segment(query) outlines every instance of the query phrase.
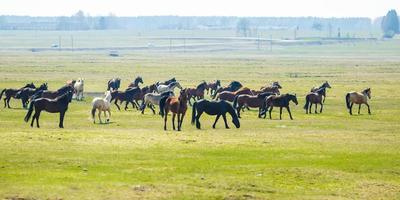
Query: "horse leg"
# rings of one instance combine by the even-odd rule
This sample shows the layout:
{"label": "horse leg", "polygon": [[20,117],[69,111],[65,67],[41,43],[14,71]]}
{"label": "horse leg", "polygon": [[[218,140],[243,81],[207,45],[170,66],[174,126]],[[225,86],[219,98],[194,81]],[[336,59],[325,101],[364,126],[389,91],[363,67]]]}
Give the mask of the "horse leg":
{"label": "horse leg", "polygon": [[280,120],[282,120],[282,107],[280,107]]}
{"label": "horse leg", "polygon": [[213,127],[214,130],[215,128],[216,124],[219,119],[221,115],[219,114],[218,114],[212,127]]}
{"label": "horse leg", "polygon": [[240,114],[241,108],[242,110],[242,105],[239,104],[239,107],[237,109],[238,118],[241,118]]}
{"label": "horse leg", "polygon": [[37,128],[40,128],[39,121],[40,116],[41,112],[42,111],[37,111],[36,113],[35,111],[36,118],[36,122]]}
{"label": "horse leg", "polygon": [[117,98],[114,102],[114,103],[117,107],[120,112],[120,107],[117,102],[118,102],[118,100]]}
{"label": "horse leg", "polygon": [[164,123],[164,130],[167,130],[167,125],[166,127],[168,113],[170,111],[167,109],[165,109]]}
{"label": "horse leg", "polygon": [[[176,117],[176,114],[174,113],[172,114],[172,125],[173,125],[173,130],[175,130],[175,117]],[[179,125],[179,118],[178,118],[178,125]],[[179,116],[178,116],[179,117]]]}
{"label": "horse leg", "polygon": [[101,115],[101,111],[102,110],[98,109],[99,113],[98,111],[98,116],[100,123],[101,124],[102,124]]}
{"label": "horse leg", "polygon": [[181,131],[181,129],[184,117],[185,113],[181,113],[180,120],[179,117],[179,113],[178,116],[178,131]]}
{"label": "horse leg", "polygon": [[196,127],[197,129],[201,129],[201,125],[199,120],[203,112],[198,112],[196,118]]}
{"label": "horse leg", "polygon": [[312,114],[311,110],[312,108],[312,103],[310,103],[309,108],[309,113]]}
{"label": "horse leg", "polygon": [[271,113],[273,109],[272,105],[271,108],[269,110],[269,118],[272,119]]}
{"label": "horse leg", "polygon": [[110,120],[111,114],[110,108],[107,110],[109,115],[108,116],[107,122],[111,121]]}
{"label": "horse leg", "polygon": [[315,103],[315,114],[319,113],[317,111],[317,103]]}
{"label": "horse leg", "polygon": [[358,113],[360,115],[361,104],[359,104]]}
{"label": "horse leg", "polygon": [[364,103],[367,105],[368,110],[368,114],[371,115],[370,107],[368,103]]}
{"label": "horse leg", "polygon": [[4,100],[4,108],[8,107],[7,106],[6,101],[7,97],[5,97]]}
{"label": "horse leg", "polygon": [[7,104],[8,108],[12,108],[10,106],[10,103],[9,103],[11,99],[11,97],[7,98]]}
{"label": "horse leg", "polygon": [[226,114],[221,115],[223,116],[223,119],[225,124],[225,128],[228,129],[229,129],[229,127],[227,123]]}
{"label": "horse leg", "polygon": [[154,115],[155,114],[155,110],[153,106],[154,105],[150,105],[149,107],[152,111]]}
{"label": "horse leg", "polygon": [[64,128],[63,123],[65,112],[64,110],[64,112],[60,112],[60,117],[59,128]]}
{"label": "horse leg", "polygon": [[286,107],[289,114],[291,120],[293,120],[292,115],[290,109],[290,107],[288,106]]}
{"label": "horse leg", "polygon": [[33,124],[36,118],[37,114],[37,112],[35,108],[35,112],[32,118],[32,120],[30,126],[33,127]]}
{"label": "horse leg", "polygon": [[322,113],[323,107],[323,103],[320,103],[321,108],[320,109],[320,113]]}
{"label": "horse leg", "polygon": [[131,101],[127,100],[125,106],[124,110],[126,111],[128,108],[128,106],[130,102]]}
{"label": "horse leg", "polygon": [[350,106],[349,112],[351,116],[352,114],[352,108],[354,104],[355,103],[351,103]]}

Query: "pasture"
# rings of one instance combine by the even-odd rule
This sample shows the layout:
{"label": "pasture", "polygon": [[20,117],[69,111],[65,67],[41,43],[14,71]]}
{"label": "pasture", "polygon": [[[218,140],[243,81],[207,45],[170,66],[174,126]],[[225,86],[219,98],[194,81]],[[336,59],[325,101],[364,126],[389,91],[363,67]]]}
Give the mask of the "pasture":
{"label": "pasture", "polygon": [[[41,129],[32,128],[22,120],[26,113],[19,100],[11,100],[12,109],[5,109],[1,100],[0,113],[0,198],[47,199],[280,199],[400,199],[400,97],[398,89],[400,82],[400,40],[328,45],[277,47],[273,51],[239,50],[235,51],[197,52],[122,51],[122,57],[108,57],[106,51],[91,51],[61,52],[55,51],[37,52],[4,50],[0,52],[0,88],[18,88],[32,81],[37,85],[47,81],[51,90],[55,90],[65,84],[66,80],[83,77],[85,81],[85,93],[93,93],[99,96],[106,90],[106,83],[110,78],[118,77],[122,78],[121,88],[125,88],[136,76],[141,75],[145,85],[175,77],[183,87],[193,87],[203,80],[211,81],[219,78],[224,86],[232,80],[237,80],[247,87],[256,89],[277,80],[283,86],[281,93],[296,93],[299,101],[298,107],[291,104],[294,121],[290,120],[286,111],[280,121],[278,109],[274,109],[273,120],[257,118],[256,108],[242,113],[240,129],[236,129],[227,117],[231,129],[225,129],[221,118],[215,130],[211,128],[214,118],[203,114],[201,131],[190,124],[191,106],[184,120],[181,132],[171,131],[170,120],[168,126],[170,131],[163,131],[163,120],[148,109],[144,115],[130,107],[129,111],[119,111],[113,104],[110,124],[93,124],[90,118],[91,102],[92,97],[87,95],[84,101],[73,101],[65,117],[64,129],[58,129],[58,115],[42,113]],[[305,96],[311,87],[319,85],[327,79],[333,88],[328,90],[323,114],[306,115],[303,108]],[[345,106],[345,94],[350,91],[360,91],[370,86],[372,90],[371,109],[373,115],[368,115],[366,107],[362,107],[361,115],[350,116]]]}

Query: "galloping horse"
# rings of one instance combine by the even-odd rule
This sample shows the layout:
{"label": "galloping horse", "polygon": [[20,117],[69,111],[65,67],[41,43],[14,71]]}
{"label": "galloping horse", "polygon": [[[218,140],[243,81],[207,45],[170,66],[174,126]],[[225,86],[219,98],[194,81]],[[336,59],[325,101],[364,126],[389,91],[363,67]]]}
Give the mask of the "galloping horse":
{"label": "galloping horse", "polygon": [[36,88],[36,86],[32,83],[28,83],[30,84],[27,84],[23,87],[19,89],[4,89],[0,94],[0,100],[2,97],[4,92],[5,96],[4,101],[4,108],[9,107],[7,108],[11,108],[9,103],[11,99],[11,98],[18,99],[15,95],[23,89],[26,88]]}
{"label": "galloping horse", "polygon": [[146,107],[147,105],[153,112],[154,115],[155,113],[155,105],[159,105],[162,98],[166,96],[174,96],[174,93],[170,91],[168,91],[161,94],[155,93],[149,93],[145,94],[142,102],[141,109],[143,115]]}
{"label": "galloping horse", "polygon": [[233,81],[226,87],[222,87],[218,88],[212,97],[212,99],[215,99],[218,93],[220,93],[226,91],[234,92],[238,90],[244,86],[239,82],[237,81]]}
{"label": "galloping horse", "polygon": [[[315,87],[311,88],[310,92],[315,92],[320,89],[325,88],[331,88],[330,83],[329,85],[328,81],[326,81],[319,87]],[[323,98],[323,103],[325,102],[326,94],[326,90],[324,90],[322,94]]]}
{"label": "galloping horse", "polygon": [[180,91],[180,95],[179,97],[171,96],[167,97],[163,97],[160,102],[160,106],[161,116],[164,117],[164,130],[167,130],[167,126],[166,126],[168,114],[170,110],[172,113],[172,118],[173,130],[175,130],[175,117],[177,114],[178,120],[178,131],[181,131],[182,124],[185,114],[187,110],[187,100],[186,89],[184,89]]}
{"label": "galloping horse", "polygon": [[306,114],[311,114],[312,103],[313,104],[315,104],[315,112],[317,115],[317,104],[320,104],[320,113],[322,113],[323,107],[323,103],[322,98],[323,100],[323,95],[325,92],[326,88],[324,87],[314,92],[312,92],[306,95],[306,102],[304,106],[305,111],[306,109]]}
{"label": "galloping horse", "polygon": [[232,117],[232,121],[236,127],[236,128],[240,128],[240,123],[237,115],[236,114],[234,109],[230,104],[225,101],[210,101],[203,99],[193,103],[192,118],[191,122],[193,125],[196,121],[196,128],[198,129],[202,128],[199,120],[204,111],[206,113],[209,115],[217,115],[217,116],[214,123],[212,127],[215,129],[216,124],[222,114],[224,120],[225,126],[226,129],[230,129],[227,123],[226,115],[227,111]]}
{"label": "galloping horse", "polygon": [[293,120],[289,106],[290,101],[293,101],[297,106],[298,104],[298,103],[296,95],[288,94],[285,94],[281,95],[272,95],[266,98],[265,103],[264,101],[261,115],[264,115],[264,119],[266,115],[266,113],[268,110],[269,108],[269,115],[270,119],[272,119],[271,114],[272,111],[274,106],[279,107],[280,107],[280,119],[282,119],[282,109],[284,106],[287,110],[289,114],[291,120]]}
{"label": "galloping horse", "polygon": [[[97,109],[99,111],[98,116],[101,125],[102,122],[101,117],[101,112],[103,111],[106,118],[106,123],[108,123],[111,116],[111,110],[110,112],[111,102],[111,93],[110,91],[106,91],[105,93],[105,97],[103,98],[97,97],[92,100],[92,108],[91,112],[93,121],[94,124],[95,122],[95,114]],[[106,111],[108,112],[108,116],[107,117]]]}
{"label": "galloping horse", "polygon": [[163,93],[168,91],[172,91],[173,92],[175,88],[176,87],[177,87],[182,90],[182,88],[179,82],[172,82],[167,85],[158,85],[157,88],[157,92],[159,93]]}
{"label": "galloping horse", "polygon": [[360,114],[361,104],[365,104],[367,106],[368,110],[368,114],[371,114],[370,107],[368,103],[368,99],[371,99],[371,89],[369,88],[367,88],[360,93],[360,92],[351,92],[347,93],[345,98],[346,102],[346,105],[349,110],[350,115],[352,115],[352,110],[353,104],[357,104],[359,105],[358,114]]}
{"label": "galloping horse", "polygon": [[84,84],[84,80],[81,78],[79,78],[75,83],[73,86],[74,87],[75,95],[76,100],[81,101],[83,100]]}
{"label": "galloping horse", "polygon": [[36,89],[30,88],[25,88],[21,90],[21,91],[16,94],[16,97],[21,99],[23,107],[23,108],[27,108],[27,105],[29,101],[29,98],[35,94],[40,91],[48,90],[47,83],[43,83],[39,88],[34,88]]}
{"label": "galloping horse", "polygon": [[135,80],[128,85],[128,88],[135,87],[139,87],[139,83],[143,84],[143,80],[141,76],[139,76],[135,78]]}
{"label": "galloping horse", "polygon": [[42,110],[44,110],[50,113],[60,113],[59,129],[60,128],[64,128],[63,123],[65,114],[68,109],[68,105],[71,101],[72,99],[73,91],[68,91],[63,94],[59,96],[54,99],[42,98],[35,99],[30,102],[30,105],[27,113],[24,119],[26,123],[27,122],[28,122],[32,114],[33,110],[35,110],[35,114],[33,116],[31,124],[31,127],[33,127],[34,120],[36,120],[36,124],[38,129],[40,127],[39,122],[40,115]]}
{"label": "galloping horse", "polygon": [[109,79],[107,86],[107,90],[111,90],[110,89],[114,90],[118,90],[120,86],[121,79],[119,78],[114,78],[110,80]]}
{"label": "galloping horse", "polygon": [[253,108],[257,108],[259,109],[259,113],[258,117],[261,118],[261,116],[260,114],[262,110],[262,106],[265,100],[265,98],[271,95],[275,95],[275,93],[266,92],[261,94],[255,95],[250,95],[246,94],[238,95],[236,96],[233,102],[233,108],[235,108],[239,118],[240,118],[240,112],[244,106],[247,106]]}
{"label": "galloping horse", "polygon": [[231,102],[235,101],[234,100],[235,96],[243,94],[246,94],[253,95],[253,94],[249,88],[242,88],[234,92],[226,91],[224,91],[220,93],[216,96],[216,100],[223,100]]}
{"label": "galloping horse", "polygon": [[206,87],[207,93],[208,95],[209,93],[210,91],[211,98],[220,86],[221,88],[221,85],[220,80],[217,80],[214,82],[207,83]]}
{"label": "galloping horse", "polygon": [[206,88],[207,83],[204,80],[203,82],[199,84],[196,88],[188,88],[186,89],[188,98],[189,99],[189,104],[192,105],[191,101],[190,100],[193,98],[196,102],[196,98],[197,96],[197,100],[205,98],[204,97],[204,91]]}

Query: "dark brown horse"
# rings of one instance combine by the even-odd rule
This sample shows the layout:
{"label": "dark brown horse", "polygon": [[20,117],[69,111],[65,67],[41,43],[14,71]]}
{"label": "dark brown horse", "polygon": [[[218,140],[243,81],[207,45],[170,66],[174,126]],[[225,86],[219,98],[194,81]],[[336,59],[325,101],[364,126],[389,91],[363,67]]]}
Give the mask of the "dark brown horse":
{"label": "dark brown horse", "polygon": [[33,83],[27,84],[23,87],[19,89],[4,89],[0,94],[0,100],[2,97],[4,92],[5,96],[4,101],[4,108],[9,107],[7,108],[11,108],[9,103],[11,99],[11,98],[18,99],[16,96],[18,92],[25,88],[36,88],[34,84]]}
{"label": "dark brown horse", "polygon": [[326,88],[324,87],[314,92],[310,92],[310,93],[306,95],[306,102],[304,106],[305,111],[306,109],[306,114],[311,114],[311,109],[313,104],[315,104],[315,112],[317,115],[317,104],[320,104],[320,113],[322,113],[323,107],[323,95],[325,92]]}
{"label": "dark brown horse", "polygon": [[234,100],[235,96],[244,94],[253,95],[253,94],[249,88],[242,88],[234,92],[226,91],[224,91],[220,93],[216,96],[216,100],[223,100],[231,102],[235,101]]}
{"label": "dark brown horse", "polygon": [[279,107],[280,109],[280,119],[282,119],[282,109],[284,106],[287,110],[289,114],[291,120],[293,120],[290,109],[289,105],[290,101],[293,101],[297,106],[298,104],[298,103],[296,95],[288,94],[285,94],[281,95],[272,95],[266,98],[265,102],[263,104],[262,111],[261,115],[264,115],[264,119],[268,110],[270,119],[272,119],[271,114],[273,107]]}
{"label": "dark brown horse", "polygon": [[221,85],[220,80],[217,80],[214,82],[207,83],[206,87],[207,93],[208,95],[209,93],[210,91],[211,98],[220,86],[221,88]]}
{"label": "dark brown horse", "polygon": [[145,87],[141,89],[138,87],[128,88],[124,91],[112,91],[111,94],[111,103],[114,99],[115,100],[114,103],[117,107],[119,111],[120,109],[120,105],[119,107],[118,102],[119,100],[122,105],[122,102],[126,102],[124,110],[127,110],[128,108],[129,103],[131,103],[132,107],[132,108],[136,108],[138,110],[140,107],[138,102],[136,101],[143,100],[144,95],[151,92],[151,91],[148,85]]}
{"label": "dark brown horse", "polygon": [[135,80],[128,85],[128,88],[137,87],[139,87],[140,82],[142,84],[143,84],[143,80],[141,76],[139,76],[135,78]]}
{"label": "dark brown horse", "polygon": [[33,127],[33,124],[36,119],[36,124],[38,129],[40,127],[39,122],[40,115],[43,110],[48,112],[51,113],[60,113],[59,129],[60,128],[64,128],[63,124],[65,113],[68,109],[68,105],[71,101],[72,100],[73,92],[72,91],[68,91],[60,96],[59,96],[54,99],[43,98],[39,98],[31,101],[30,104],[28,111],[24,119],[26,123],[27,122],[28,122],[31,116],[33,111],[35,111],[35,113],[32,118],[31,127]]}
{"label": "dark brown horse", "polygon": [[21,91],[16,94],[16,97],[21,99],[23,107],[24,108],[26,108],[29,102],[29,100],[32,96],[40,91],[48,90],[47,83],[43,83],[39,88],[34,88],[36,89],[30,88],[25,88],[21,90]]}
{"label": "dark brown horse", "polygon": [[196,88],[187,88],[186,90],[190,106],[191,105],[192,105],[191,101],[192,97],[195,102],[197,97],[197,100],[204,99],[204,91],[206,88],[207,84],[204,80],[203,82],[199,84]]}
{"label": "dark brown horse", "polygon": [[216,124],[222,114],[222,116],[225,124],[225,128],[229,130],[229,127],[227,123],[226,114],[227,113],[231,114],[232,120],[232,121],[236,127],[236,128],[240,128],[240,123],[237,114],[236,114],[234,109],[228,102],[224,101],[210,101],[203,99],[198,101],[193,104],[192,117],[191,123],[194,124],[196,121],[196,128],[198,129],[202,128],[199,120],[201,116],[204,112],[209,115],[215,115],[217,116],[214,123],[212,127],[215,129]]}
{"label": "dark brown horse", "polygon": [[181,131],[182,124],[185,114],[187,110],[187,103],[188,99],[187,96],[186,89],[184,89],[180,91],[180,95],[179,97],[171,96],[162,98],[160,102],[160,106],[161,116],[164,117],[164,130],[167,130],[167,126],[166,126],[168,114],[170,110],[172,113],[172,120],[173,130],[175,130],[175,117],[177,114],[178,120],[178,131]]}
{"label": "dark brown horse", "polygon": [[35,95],[35,96],[44,98],[53,99],[54,99],[63,94],[69,91],[74,92],[74,87],[70,85],[66,85],[62,87],[56,91],[47,91],[49,90],[44,91],[39,95]]}
{"label": "dark brown horse", "polygon": [[240,82],[236,81],[232,81],[229,85],[225,87],[221,87],[217,89],[217,90],[212,97],[212,99],[215,99],[217,96],[217,94],[222,92],[227,91],[234,92],[242,88],[243,86]]}
{"label": "dark brown horse", "polygon": [[[328,81],[326,81],[319,87],[315,87],[311,88],[310,92],[314,92],[323,88],[331,88],[330,83],[329,85]],[[323,97],[323,103],[325,102],[326,94],[326,90],[324,90],[322,95]]]}
{"label": "dark brown horse", "polygon": [[266,98],[271,95],[275,95],[275,93],[265,92],[267,93],[264,93],[256,95],[250,95],[246,94],[238,95],[236,96],[233,102],[233,106],[236,110],[239,118],[240,118],[240,111],[244,108],[242,107],[247,106],[253,108],[257,108],[259,109],[259,113],[258,117],[261,118],[261,116],[262,106]]}
{"label": "dark brown horse", "polygon": [[109,79],[107,86],[107,90],[111,90],[110,89],[114,90],[118,90],[120,88],[120,84],[121,80],[120,78],[114,78],[110,80]]}

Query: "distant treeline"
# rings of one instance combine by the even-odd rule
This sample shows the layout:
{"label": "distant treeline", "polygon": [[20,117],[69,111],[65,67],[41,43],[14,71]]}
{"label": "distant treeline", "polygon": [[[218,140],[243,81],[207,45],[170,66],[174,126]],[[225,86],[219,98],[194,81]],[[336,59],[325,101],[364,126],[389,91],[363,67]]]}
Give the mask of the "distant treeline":
{"label": "distant treeline", "polygon": [[[199,17],[162,16],[118,17],[113,15],[105,16],[87,16],[81,10],[79,12],[69,17],[41,17],[19,16],[0,16],[0,29],[3,30],[94,30],[117,29],[155,30],[165,29],[170,30],[183,30],[206,29],[238,29],[238,24],[244,18],[238,17],[225,17],[221,16]],[[369,18],[328,18],[306,17],[246,17],[246,25],[251,29],[261,30],[266,29],[300,29],[304,30],[313,29],[321,31],[335,31],[338,29],[349,31],[358,30],[370,30],[373,28],[379,28],[380,24],[379,19],[374,21]]]}

